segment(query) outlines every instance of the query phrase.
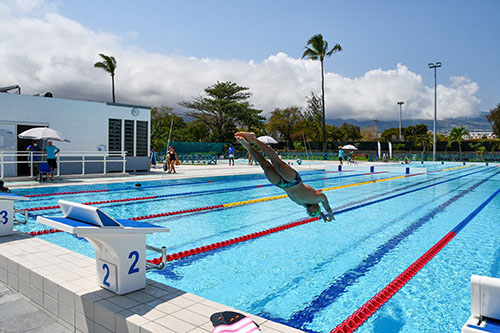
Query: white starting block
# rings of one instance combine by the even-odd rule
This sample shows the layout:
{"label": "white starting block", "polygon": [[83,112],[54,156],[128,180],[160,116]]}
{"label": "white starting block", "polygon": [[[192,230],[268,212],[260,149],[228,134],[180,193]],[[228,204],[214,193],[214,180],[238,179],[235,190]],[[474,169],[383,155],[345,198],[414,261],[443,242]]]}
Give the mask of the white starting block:
{"label": "white starting block", "polygon": [[96,207],[60,200],[59,204],[65,217],[36,217],[38,222],[81,237],[85,237],[94,247],[96,259],[98,278],[98,283],[101,287],[121,295],[146,287],[146,262],[145,258],[146,250],[146,234],[157,232],[169,232],[169,229],[150,224],[123,219],[113,219]]}
{"label": "white starting block", "polygon": [[29,198],[12,194],[6,193],[1,193],[0,196],[0,236],[5,236],[13,234],[14,206],[14,202],[20,200],[29,200]]}
{"label": "white starting block", "polygon": [[471,280],[471,316],[462,328],[462,333],[473,333],[496,332],[500,332],[500,279],[484,276],[472,275]]}

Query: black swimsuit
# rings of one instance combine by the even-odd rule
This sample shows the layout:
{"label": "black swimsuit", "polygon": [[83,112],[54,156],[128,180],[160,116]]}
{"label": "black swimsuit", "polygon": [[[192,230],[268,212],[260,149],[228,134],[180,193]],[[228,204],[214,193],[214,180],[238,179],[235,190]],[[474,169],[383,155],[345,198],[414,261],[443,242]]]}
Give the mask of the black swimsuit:
{"label": "black swimsuit", "polygon": [[301,183],[302,181],[302,180],[299,174],[297,172],[296,175],[295,179],[291,181],[287,181],[282,178],[281,179],[277,184],[274,184],[278,187],[284,189],[292,187],[297,185]]}

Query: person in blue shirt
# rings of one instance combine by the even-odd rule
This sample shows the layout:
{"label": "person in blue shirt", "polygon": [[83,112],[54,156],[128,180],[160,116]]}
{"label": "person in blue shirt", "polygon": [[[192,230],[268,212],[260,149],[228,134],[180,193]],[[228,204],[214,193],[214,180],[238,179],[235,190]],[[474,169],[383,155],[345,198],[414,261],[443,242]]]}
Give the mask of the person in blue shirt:
{"label": "person in blue shirt", "polygon": [[343,165],[343,154],[344,152],[341,146],[339,146],[338,157],[340,165]]}
{"label": "person in blue shirt", "polygon": [[229,160],[229,165],[232,166],[230,165],[234,166],[234,153],[235,149],[231,143],[228,150]]}
{"label": "person in blue shirt", "polygon": [[31,145],[27,147],[26,151],[30,152],[34,152],[28,156],[28,161],[31,161],[31,157],[33,157],[33,175],[37,177],[38,172],[38,168],[39,166],[38,161],[40,161],[40,152],[43,150],[38,146],[37,141],[33,140]]}
{"label": "person in blue shirt", "polygon": [[53,176],[54,170],[58,168],[57,167],[56,154],[60,152],[59,148],[54,145],[53,145],[52,141],[48,141],[47,144],[48,144],[46,148],[47,159],[47,163],[49,166],[51,172],[50,179],[50,180],[54,180]]}

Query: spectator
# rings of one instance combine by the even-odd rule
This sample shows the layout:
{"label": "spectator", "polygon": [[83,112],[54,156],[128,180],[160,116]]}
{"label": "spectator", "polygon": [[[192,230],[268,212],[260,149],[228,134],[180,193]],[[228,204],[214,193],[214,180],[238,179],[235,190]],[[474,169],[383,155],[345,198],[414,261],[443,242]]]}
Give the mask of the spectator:
{"label": "spectator", "polygon": [[46,143],[48,144],[46,148],[47,160],[47,164],[49,165],[50,171],[50,180],[54,180],[53,176],[55,168],[56,169],[57,169],[57,165],[56,156],[60,151],[60,149],[56,146],[52,144],[54,143],[50,140]]}
{"label": "spectator", "polygon": [[42,150],[38,145],[37,141],[33,140],[31,144],[27,147],[26,151],[30,152],[34,152],[28,156],[28,161],[31,161],[31,157],[33,157],[33,175],[36,177],[38,174],[40,157],[40,153]]}

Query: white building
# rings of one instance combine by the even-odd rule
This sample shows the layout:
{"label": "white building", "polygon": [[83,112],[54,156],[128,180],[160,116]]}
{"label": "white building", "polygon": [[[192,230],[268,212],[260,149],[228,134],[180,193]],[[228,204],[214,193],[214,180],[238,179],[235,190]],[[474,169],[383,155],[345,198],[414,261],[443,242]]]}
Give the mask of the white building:
{"label": "white building", "polygon": [[464,135],[464,139],[466,140],[473,139],[492,139],[497,137],[491,131],[487,132],[483,131],[470,131],[468,135]]}
{"label": "white building", "polygon": [[[31,141],[18,138],[18,134],[33,127],[42,127],[46,126],[59,131],[72,142],[53,142],[60,149],[61,161],[63,161],[65,152],[95,153],[102,152],[102,154],[127,151],[126,171],[133,171],[149,170],[150,140],[151,127],[150,112],[150,107],[110,103],[93,102],[25,95],[0,93],[0,152],[25,151]],[[26,163],[17,165],[13,164],[6,165],[4,171],[6,176],[23,176],[29,174],[29,165]],[[60,174],[82,173],[81,163],[60,163]],[[85,168],[86,173],[103,172],[104,168],[103,163],[86,163]],[[112,162],[113,158],[109,158],[106,167],[106,172],[123,171],[123,163]],[[27,160],[26,156],[18,156],[18,160]]]}

